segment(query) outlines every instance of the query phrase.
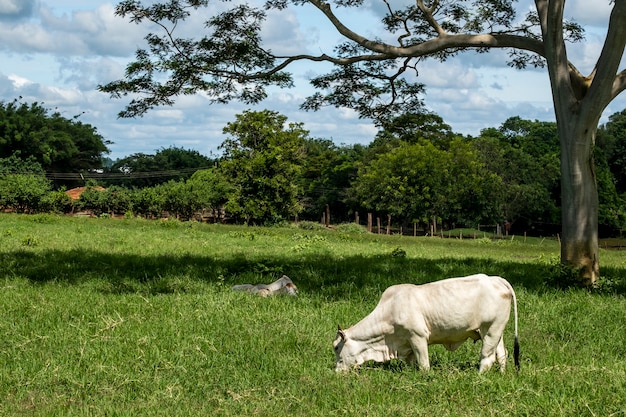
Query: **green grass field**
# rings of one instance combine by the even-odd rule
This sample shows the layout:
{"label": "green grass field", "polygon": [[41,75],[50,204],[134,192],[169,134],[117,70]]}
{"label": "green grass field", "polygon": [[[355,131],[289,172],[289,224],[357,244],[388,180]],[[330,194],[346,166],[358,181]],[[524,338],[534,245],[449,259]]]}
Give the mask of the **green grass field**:
{"label": "green grass field", "polygon": [[[601,250],[602,291],[564,290],[545,285],[558,268],[558,242],[548,239],[469,240],[383,236],[355,232],[354,226],[314,232],[294,227],[257,228],[132,219],[84,219],[43,215],[28,216],[3,214],[0,223],[0,415],[219,416],[626,416],[626,252]],[[432,371],[425,373],[403,363],[370,364],[348,374],[335,374],[332,344],[338,323],[347,328],[372,310],[386,286],[403,282],[419,283],[480,272],[507,277],[517,292],[520,318],[521,372],[516,375],[510,358],[507,372],[476,373],[480,344],[467,343],[453,353],[435,345],[430,349]],[[290,276],[301,291],[298,297],[261,298],[229,290],[234,284],[271,282],[283,274]],[[513,328],[511,320],[505,334],[505,345],[512,352]]]}

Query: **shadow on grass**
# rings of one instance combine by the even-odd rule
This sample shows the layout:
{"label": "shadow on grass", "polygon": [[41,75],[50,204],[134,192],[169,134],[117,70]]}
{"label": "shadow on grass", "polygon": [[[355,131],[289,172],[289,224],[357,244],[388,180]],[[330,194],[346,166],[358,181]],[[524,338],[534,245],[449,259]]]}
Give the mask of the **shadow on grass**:
{"label": "shadow on grass", "polygon": [[[546,289],[545,280],[551,272],[549,264],[505,262],[480,258],[411,259],[384,255],[370,257],[358,256],[337,259],[329,255],[309,255],[252,259],[241,256],[223,258],[176,255],[153,257],[80,250],[34,252],[22,250],[10,253],[0,254],[0,274],[9,277],[24,277],[33,282],[54,282],[77,284],[97,280],[106,283],[111,292],[121,293],[141,290],[153,293],[185,291],[185,285],[180,285],[176,288],[166,285],[169,280],[211,282],[227,286],[244,283],[268,283],[283,274],[290,276],[302,291],[317,294],[330,299],[341,299],[352,296],[361,297],[371,291],[378,294],[390,285],[407,282],[418,284],[450,277],[481,273],[503,276],[515,286],[521,286],[532,291],[542,291]],[[626,269],[604,268],[603,273],[611,277],[614,293],[626,294]]]}
{"label": "shadow on grass", "polygon": [[[379,362],[369,361],[359,367],[354,371],[360,373],[374,369],[395,373],[403,372],[406,370],[411,370],[415,371],[419,370],[419,366],[415,363],[407,363],[405,360],[393,359],[391,361],[385,362]],[[478,371],[479,363],[472,361],[449,361],[451,360],[442,361],[430,352],[430,369],[434,371],[437,370],[444,370],[448,372],[455,370],[459,372]],[[499,369],[498,365],[494,363],[494,368]]]}

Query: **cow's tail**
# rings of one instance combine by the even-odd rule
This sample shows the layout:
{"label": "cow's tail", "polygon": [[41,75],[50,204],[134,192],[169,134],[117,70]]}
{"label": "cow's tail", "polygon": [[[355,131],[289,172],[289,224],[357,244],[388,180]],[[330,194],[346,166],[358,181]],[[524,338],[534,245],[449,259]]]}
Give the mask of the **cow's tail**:
{"label": "cow's tail", "polygon": [[520,350],[518,338],[518,316],[516,296],[512,286],[511,287],[512,295],[514,311],[514,348],[513,352],[515,368],[518,373],[520,369]]}

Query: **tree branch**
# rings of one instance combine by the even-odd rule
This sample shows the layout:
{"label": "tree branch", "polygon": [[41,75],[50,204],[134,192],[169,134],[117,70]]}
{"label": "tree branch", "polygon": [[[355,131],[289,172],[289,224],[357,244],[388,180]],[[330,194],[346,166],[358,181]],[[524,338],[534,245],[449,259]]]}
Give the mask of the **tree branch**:
{"label": "tree branch", "polygon": [[397,39],[399,45],[403,46],[403,39],[410,37],[412,33],[407,24],[408,20],[415,16],[416,11],[409,14],[406,18],[402,18],[397,15],[392,9],[390,5],[388,0],[383,0],[386,6],[390,16],[391,16],[396,20],[402,22],[404,33],[400,35]]}
{"label": "tree branch", "polygon": [[486,47],[495,48],[515,48],[530,51],[545,57],[545,51],[541,41],[522,36],[503,34],[467,34],[439,36],[415,45],[404,47],[398,47],[380,42],[372,41],[346,27],[333,13],[329,4],[318,0],[309,0],[309,2],[319,9],[335,27],[340,34],[368,50],[384,55],[388,58],[401,57],[418,57],[443,51],[447,49],[464,48],[482,48]]}
{"label": "tree branch", "polygon": [[446,32],[439,24],[436,20],[433,15],[434,12],[437,8],[439,4],[439,0],[434,0],[430,8],[425,5],[423,0],[417,0],[417,7],[421,10],[430,26],[434,29],[439,36],[445,36]]}
{"label": "tree branch", "polygon": [[611,94],[611,99],[614,99],[616,97],[625,90],[626,90],[626,70],[623,70],[619,73],[618,73],[613,84]]}
{"label": "tree branch", "polygon": [[563,35],[563,18],[564,0],[535,0],[542,28],[543,38],[547,51],[551,51],[551,54],[547,56],[549,75],[551,80],[553,95],[557,113],[560,114],[565,108],[569,109],[576,101],[572,85],[572,76],[569,70],[570,69]]}
{"label": "tree branch", "polygon": [[[595,74],[591,82],[588,93],[588,98],[585,102],[585,108],[593,113],[593,109],[598,108],[604,109],[614,97],[616,86],[620,77],[616,75],[621,61],[624,49],[626,45],[626,3],[622,1],[616,1],[614,3],[609,22],[607,34],[600,56],[594,69]],[[607,80],[614,80],[611,84]]]}
{"label": "tree branch", "polygon": [[256,73],[245,77],[246,80],[252,80],[276,73],[284,69],[295,61],[308,60],[318,62],[324,61],[343,66],[361,62],[410,57],[418,58],[446,50],[464,48],[510,48],[523,49],[545,57],[545,50],[541,41],[521,36],[505,34],[486,34],[470,35],[463,34],[459,35],[447,35],[443,37],[439,37],[408,47],[397,47],[375,42],[367,41],[370,46],[375,44],[381,46],[370,49],[379,53],[367,54],[344,58],[334,57],[324,54],[317,56],[303,54],[293,56],[275,57],[285,60],[269,71]]}

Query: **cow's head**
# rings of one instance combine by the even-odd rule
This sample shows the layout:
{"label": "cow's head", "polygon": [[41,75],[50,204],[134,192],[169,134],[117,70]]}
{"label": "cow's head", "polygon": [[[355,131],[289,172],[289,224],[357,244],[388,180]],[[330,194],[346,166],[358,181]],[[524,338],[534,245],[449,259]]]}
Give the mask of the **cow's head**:
{"label": "cow's head", "polygon": [[281,287],[276,292],[292,296],[297,296],[298,290],[296,286],[288,276],[284,275],[272,285],[277,284]]}
{"label": "cow's head", "polygon": [[354,341],[351,341],[342,328],[338,326],[337,334],[333,344],[333,346],[336,358],[336,362],[335,371],[346,371],[359,364],[358,357],[358,352],[354,351]]}
{"label": "cow's head", "polygon": [[289,283],[287,283],[281,290],[282,293],[292,296],[297,296],[298,292],[296,285],[291,282]]}

